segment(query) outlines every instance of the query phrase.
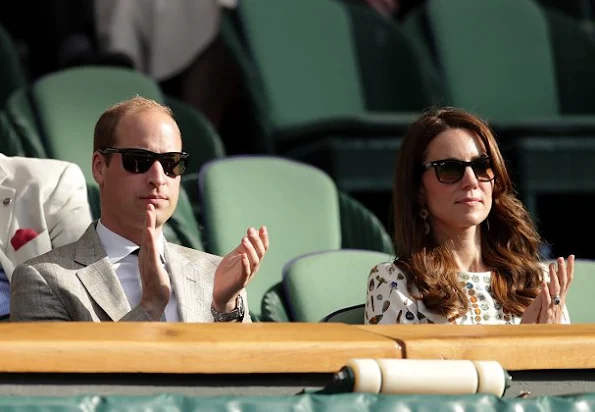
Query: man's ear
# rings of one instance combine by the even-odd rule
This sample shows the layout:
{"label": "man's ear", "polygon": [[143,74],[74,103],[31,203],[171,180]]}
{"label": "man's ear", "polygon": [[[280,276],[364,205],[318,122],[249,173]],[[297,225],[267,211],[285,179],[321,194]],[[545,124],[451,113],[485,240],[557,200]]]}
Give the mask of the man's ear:
{"label": "man's ear", "polygon": [[106,166],[107,168],[106,160],[104,156],[98,152],[94,152],[92,159],[92,173],[95,181],[100,187],[103,185],[105,170]]}

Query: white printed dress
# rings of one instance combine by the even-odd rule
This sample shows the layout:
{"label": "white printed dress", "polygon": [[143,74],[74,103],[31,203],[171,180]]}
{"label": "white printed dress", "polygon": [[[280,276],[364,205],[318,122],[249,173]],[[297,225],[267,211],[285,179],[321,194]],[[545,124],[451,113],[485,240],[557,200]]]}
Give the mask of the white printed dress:
{"label": "white printed dress", "polygon": [[[521,318],[505,311],[499,303],[492,297],[490,288],[491,272],[459,272],[459,284],[464,288],[469,304],[469,310],[466,314],[451,321],[445,317],[434,313],[428,310],[423,302],[412,298],[407,289],[407,281],[402,271],[392,262],[384,262],[373,267],[368,278],[366,303],[365,308],[365,324],[446,324],[450,323],[464,325],[484,324],[488,325],[519,324]],[[566,308],[564,307],[562,323],[570,323]]]}

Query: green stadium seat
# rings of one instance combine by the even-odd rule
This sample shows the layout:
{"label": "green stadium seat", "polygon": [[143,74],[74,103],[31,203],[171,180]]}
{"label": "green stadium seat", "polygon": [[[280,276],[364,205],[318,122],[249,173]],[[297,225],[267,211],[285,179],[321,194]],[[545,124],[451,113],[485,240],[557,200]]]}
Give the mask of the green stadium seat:
{"label": "green stadium seat", "polygon": [[276,321],[288,321],[283,290],[281,286],[283,265],[288,261],[301,255],[317,251],[356,247],[392,254],[392,244],[388,235],[379,221],[363,206],[347,195],[339,193],[334,183],[326,173],[309,165],[288,159],[271,156],[233,156],[208,162],[200,171],[199,182],[199,196],[201,200],[201,222],[204,227],[206,251],[221,255],[227,254],[236,247],[248,227],[259,227],[266,224],[270,234],[271,246],[257,275],[247,287],[251,312],[261,320]]}
{"label": "green stadium seat", "polygon": [[338,185],[344,192],[391,190],[393,158],[403,134],[418,112],[432,102],[430,75],[433,65],[424,66],[414,46],[395,25],[367,9],[331,1],[305,0],[247,0],[239,3],[236,14],[228,15],[222,27],[222,33],[242,70],[258,135],[263,139],[259,147],[265,152],[287,156],[316,166],[326,171]]}
{"label": "green stadium seat", "polygon": [[283,269],[283,283],[292,320],[300,322],[319,322],[327,315],[343,308],[361,304],[365,302],[366,285],[370,268],[380,263],[394,259],[394,255],[366,250],[343,249],[339,250],[316,252],[298,257],[286,263]]}
{"label": "green stadium seat", "polygon": [[595,260],[575,259],[575,263],[574,278],[568,290],[566,304],[572,324],[589,323],[595,323],[595,312],[593,311],[591,297],[595,291]]}

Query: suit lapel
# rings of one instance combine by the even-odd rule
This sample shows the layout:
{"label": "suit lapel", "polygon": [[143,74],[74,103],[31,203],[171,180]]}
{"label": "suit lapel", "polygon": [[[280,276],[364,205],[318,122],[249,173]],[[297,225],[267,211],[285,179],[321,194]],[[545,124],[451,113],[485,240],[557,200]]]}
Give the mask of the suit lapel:
{"label": "suit lapel", "polygon": [[[212,294],[212,287],[205,277],[200,276],[200,261],[194,262],[190,261],[176,250],[175,246],[165,243],[165,256],[174,292],[178,301],[180,321],[185,322],[203,322],[211,317],[210,310],[210,300],[209,298]],[[208,302],[203,301],[207,298]]]}
{"label": "suit lapel", "polygon": [[75,261],[85,266],[85,267],[77,272],[77,276],[84,286],[91,297],[106,313],[113,321],[117,321],[127,314],[131,309],[126,296],[118,278],[117,277],[95,230],[96,223],[93,222],[77,243],[77,248],[75,257]]}

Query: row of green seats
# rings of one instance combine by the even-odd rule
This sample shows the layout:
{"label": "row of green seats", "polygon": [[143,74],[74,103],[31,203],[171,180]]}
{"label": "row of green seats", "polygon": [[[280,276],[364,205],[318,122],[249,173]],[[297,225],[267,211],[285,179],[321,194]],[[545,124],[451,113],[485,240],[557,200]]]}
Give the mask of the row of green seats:
{"label": "row of green seats", "polygon": [[537,217],[537,194],[595,193],[595,179],[590,163],[595,151],[595,106],[592,96],[595,89],[595,45],[587,32],[571,18],[530,0],[429,0],[398,22],[382,17],[369,7],[337,0],[245,0],[223,18],[222,34],[242,70],[246,92],[263,150],[295,158],[318,166],[328,172],[343,191],[390,191],[392,166],[401,138],[412,118],[431,105],[457,106],[476,113],[489,120],[501,141],[521,195],[532,214]]}
{"label": "row of green seats", "polygon": [[[95,217],[99,216],[99,195],[90,170],[93,128],[98,116],[110,105],[138,94],[169,104],[182,131],[184,149],[192,154],[189,170],[197,172],[185,175],[178,208],[163,230],[168,241],[222,255],[234,248],[248,226],[267,224],[273,236],[273,245],[257,278],[249,287],[249,294],[255,318],[261,318],[260,302],[265,292],[281,281],[283,263],[304,253],[325,249],[357,248],[390,252],[393,245],[383,226],[373,214],[349,195],[339,192],[330,177],[319,169],[283,158],[253,157],[227,158],[219,136],[204,116],[182,102],[163,96],[155,82],[134,70],[104,67],[77,67],[63,70],[44,76],[32,84],[14,91],[8,99],[5,112],[0,115],[0,124],[4,131],[2,141],[20,146],[19,151],[6,154],[56,158],[73,162],[80,166],[88,181],[89,197]],[[198,170],[204,171],[201,182],[209,182],[208,188],[200,192]],[[314,225],[319,230],[315,233],[308,230],[317,214],[323,218]],[[328,199],[332,216],[325,215],[324,199]],[[279,309],[285,313],[287,305],[282,295]],[[236,186],[230,189],[224,182],[233,182]],[[320,242],[325,236],[333,241]],[[315,189],[322,182],[320,190]]]}

